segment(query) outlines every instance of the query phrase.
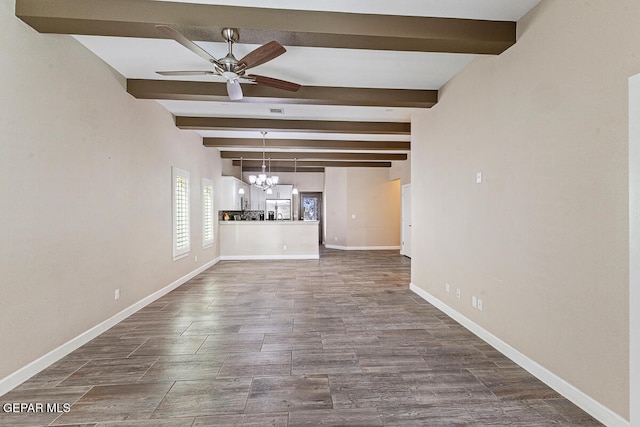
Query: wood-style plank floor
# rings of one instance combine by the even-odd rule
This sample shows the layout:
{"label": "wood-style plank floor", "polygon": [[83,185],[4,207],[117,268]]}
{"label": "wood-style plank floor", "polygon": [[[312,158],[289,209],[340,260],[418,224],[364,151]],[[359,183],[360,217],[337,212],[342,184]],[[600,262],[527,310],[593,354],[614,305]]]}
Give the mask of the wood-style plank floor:
{"label": "wood-style plank floor", "polygon": [[132,426],[136,427],[229,426],[395,426],[506,425],[510,426],[599,425],[596,421],[409,290],[410,260],[392,251],[339,251],[322,249],[320,260],[222,262],[135,314],[2,397],[0,402],[71,403],[69,413],[8,414],[0,411],[0,426]]}

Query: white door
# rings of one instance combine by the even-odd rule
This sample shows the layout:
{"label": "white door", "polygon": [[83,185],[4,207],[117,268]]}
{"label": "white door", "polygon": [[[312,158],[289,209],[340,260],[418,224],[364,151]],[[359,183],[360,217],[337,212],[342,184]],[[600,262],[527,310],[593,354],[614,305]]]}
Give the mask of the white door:
{"label": "white door", "polygon": [[401,254],[410,258],[411,256],[411,236],[412,238],[411,229],[411,184],[407,184],[402,186],[401,196],[402,202],[401,208],[402,212],[401,237],[402,241],[401,248]]}

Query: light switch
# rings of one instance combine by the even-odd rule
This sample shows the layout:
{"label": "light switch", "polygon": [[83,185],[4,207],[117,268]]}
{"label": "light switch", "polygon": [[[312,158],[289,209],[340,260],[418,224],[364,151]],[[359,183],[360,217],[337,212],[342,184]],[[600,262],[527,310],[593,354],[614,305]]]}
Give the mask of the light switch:
{"label": "light switch", "polygon": [[354,219],[356,219],[356,215],[354,214],[352,214],[351,218]]}

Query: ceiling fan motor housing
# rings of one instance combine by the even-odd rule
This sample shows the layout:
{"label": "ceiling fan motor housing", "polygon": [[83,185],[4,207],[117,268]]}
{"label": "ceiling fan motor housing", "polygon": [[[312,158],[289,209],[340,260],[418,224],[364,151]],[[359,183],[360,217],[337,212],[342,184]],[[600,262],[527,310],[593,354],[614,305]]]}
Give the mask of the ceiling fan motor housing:
{"label": "ceiling fan motor housing", "polygon": [[239,34],[237,29],[233,28],[224,28],[221,33],[225,41],[230,42],[237,42],[239,39]]}
{"label": "ceiling fan motor housing", "polygon": [[221,33],[223,37],[228,44],[228,54],[219,60],[219,63],[223,65],[225,71],[221,74],[228,80],[232,80],[236,79],[244,74],[244,71],[238,72],[238,60],[233,54],[233,43],[239,40],[239,34],[237,29],[231,28],[224,28]]}

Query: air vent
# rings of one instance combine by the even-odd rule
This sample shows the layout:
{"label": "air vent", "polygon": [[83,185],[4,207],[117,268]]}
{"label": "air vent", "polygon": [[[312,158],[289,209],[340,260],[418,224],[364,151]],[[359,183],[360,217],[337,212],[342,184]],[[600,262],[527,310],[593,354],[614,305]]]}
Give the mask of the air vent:
{"label": "air vent", "polygon": [[269,111],[270,111],[271,114],[275,114],[282,115],[284,114],[284,109],[282,108],[274,107],[270,107]]}

